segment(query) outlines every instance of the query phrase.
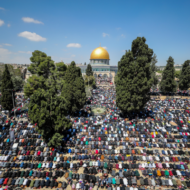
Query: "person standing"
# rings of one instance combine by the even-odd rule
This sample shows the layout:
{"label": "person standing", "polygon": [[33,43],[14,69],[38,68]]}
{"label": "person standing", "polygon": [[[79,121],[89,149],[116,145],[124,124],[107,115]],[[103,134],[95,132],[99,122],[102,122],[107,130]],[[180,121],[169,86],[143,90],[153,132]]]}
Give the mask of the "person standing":
{"label": "person standing", "polygon": [[10,141],[13,142],[15,138],[14,134],[14,130],[12,128],[9,133],[10,137]]}

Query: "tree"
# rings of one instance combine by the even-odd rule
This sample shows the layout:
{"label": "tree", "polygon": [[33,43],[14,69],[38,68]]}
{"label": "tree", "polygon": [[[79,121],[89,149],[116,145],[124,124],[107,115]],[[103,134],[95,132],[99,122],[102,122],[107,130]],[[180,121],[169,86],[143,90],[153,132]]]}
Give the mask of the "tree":
{"label": "tree", "polygon": [[65,73],[66,69],[67,71],[67,66],[62,62],[57,63],[55,64],[56,68],[56,69],[58,72],[60,77],[64,77]]}
{"label": "tree", "polygon": [[18,76],[13,76],[11,77],[13,84],[14,88],[16,91],[23,88],[23,86],[24,82],[22,78]]}
{"label": "tree", "polygon": [[114,79],[115,87],[117,85],[118,75],[116,74]]}
{"label": "tree", "polygon": [[22,75],[21,71],[18,67],[17,69],[13,69],[13,76],[17,77],[21,77]]}
{"label": "tree", "polygon": [[158,83],[158,77],[156,76],[157,66],[156,65],[157,61],[157,57],[155,53],[152,58],[150,67],[151,71],[150,69],[151,75],[152,81],[153,79],[152,86],[152,87],[154,91]]}
{"label": "tree", "polygon": [[162,74],[162,79],[160,84],[160,88],[162,92],[175,92],[176,90],[177,84],[176,86],[175,75],[174,60],[171,56],[170,56],[167,61],[167,64]]}
{"label": "tree", "polygon": [[5,69],[3,73],[2,81],[1,90],[2,95],[1,100],[1,104],[3,108],[3,109],[8,110],[9,110],[9,113],[13,108],[13,101],[14,95],[12,93],[13,87],[14,89],[13,84],[13,82],[12,82],[10,73],[8,69],[8,67],[9,66],[5,65]]}
{"label": "tree", "polygon": [[86,65],[86,62],[83,64]]}
{"label": "tree", "polygon": [[[46,90],[46,86],[45,84],[46,78],[43,77],[43,75],[39,76],[40,75],[32,75],[27,81],[27,82],[24,87],[24,92],[26,97],[30,97],[34,92],[35,91],[39,88],[44,88],[42,89]],[[62,62],[55,64],[56,68],[51,70],[51,74],[54,73],[54,77],[56,78],[57,83],[56,83],[58,91],[62,91],[63,86],[65,83],[64,79],[66,70],[67,70],[67,66]]]}
{"label": "tree", "polygon": [[56,63],[55,77],[56,77],[58,87],[57,85],[57,87],[60,91],[61,92],[63,87],[65,83],[65,79],[64,81],[65,77],[65,75],[67,68],[67,66],[62,62],[58,62],[60,63]]}
{"label": "tree", "polygon": [[95,87],[96,86],[95,77],[94,78],[92,68],[90,64],[87,65],[86,74],[84,78],[85,78],[85,85],[89,85]]}
{"label": "tree", "polygon": [[65,116],[67,113],[66,114],[65,103],[65,99],[61,96],[59,94],[56,87],[56,82],[53,77],[47,80],[45,85],[49,88],[45,90],[40,88],[34,92],[30,99],[29,110],[29,116],[32,120],[33,123],[37,123],[38,125],[38,131],[42,136],[43,139],[47,142],[49,146],[56,146],[54,147],[61,145],[63,137],[64,137],[64,130],[71,127],[71,123],[69,121]]}
{"label": "tree", "polygon": [[47,79],[51,73],[52,72],[50,71],[55,69],[55,66],[54,61],[52,61],[50,56],[48,56],[43,52],[37,50],[32,53],[32,57],[30,59],[32,63],[30,65],[28,69],[32,74],[37,74],[38,76],[42,76]]}
{"label": "tree", "polygon": [[[63,67],[65,66],[61,64],[55,69],[53,62],[45,53],[38,51],[34,51],[38,53],[33,53],[31,60],[40,60],[37,62],[32,62],[30,69],[34,75],[28,79],[26,84],[24,88],[25,95],[30,98],[29,109],[28,113],[32,123],[37,123],[37,131],[41,134],[44,141],[48,143],[49,146],[53,146],[55,147],[61,145],[64,134],[65,129],[71,127],[70,121],[65,117],[67,114],[66,106],[66,102],[65,98],[61,94],[61,86],[64,86],[64,77],[65,73]],[[41,60],[39,55],[43,55]],[[41,72],[39,68],[42,68]],[[63,84],[60,84],[61,82],[62,80]]]}
{"label": "tree", "polygon": [[90,64],[87,65],[86,74],[88,76],[93,76],[93,73],[92,68]]}
{"label": "tree", "polygon": [[86,96],[85,89],[84,80],[81,73],[81,69],[78,67],[76,67],[76,65],[74,61],[68,66],[68,67],[65,74],[65,84],[63,88],[62,93],[63,96],[66,100],[66,106],[68,111],[72,114],[80,110],[84,105],[86,101]]}
{"label": "tree", "polygon": [[182,68],[181,73],[179,79],[179,89],[182,90],[188,90],[186,89],[190,88],[190,60],[186,60],[183,65]]}
{"label": "tree", "polygon": [[116,81],[116,101],[117,105],[123,113],[140,112],[138,111],[142,110],[146,103],[150,98],[148,94],[152,85],[152,82],[150,68],[151,59],[152,61],[153,50],[149,48],[144,37],[137,37],[132,43],[132,49],[126,52],[118,63],[118,71]]}
{"label": "tree", "polygon": [[96,85],[95,82],[95,77],[93,76],[89,76],[85,75],[84,77],[84,81],[86,86],[90,85],[91,86],[95,86]]}
{"label": "tree", "polygon": [[26,84],[24,86],[24,93],[26,97],[29,97],[33,95],[35,91],[39,89],[40,88],[44,88],[42,89],[46,90],[45,79],[43,76],[32,75],[32,76],[28,78]]}

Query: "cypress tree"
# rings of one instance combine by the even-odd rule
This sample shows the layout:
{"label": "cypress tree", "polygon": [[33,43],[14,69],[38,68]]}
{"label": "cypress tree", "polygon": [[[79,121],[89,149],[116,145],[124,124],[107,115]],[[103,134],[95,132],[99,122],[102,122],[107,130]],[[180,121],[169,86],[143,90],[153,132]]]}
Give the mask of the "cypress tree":
{"label": "cypress tree", "polygon": [[182,68],[182,69],[179,79],[179,89],[182,90],[188,90],[186,89],[190,88],[190,60],[186,60],[183,65]]}
{"label": "cypress tree", "polygon": [[3,109],[8,110],[9,110],[9,113],[13,108],[13,102],[14,94],[12,98],[13,83],[11,79],[11,76],[9,71],[8,68],[7,63],[5,66],[5,70],[4,70],[2,78],[1,91],[2,95],[1,100],[1,104],[3,108]]}
{"label": "cypress tree", "polygon": [[88,76],[93,76],[93,72],[92,69],[91,64],[89,64],[87,65],[86,74]]}
{"label": "cypress tree", "polygon": [[176,86],[175,75],[174,60],[171,56],[170,56],[167,61],[167,64],[162,74],[162,79],[160,85],[160,87],[161,91],[166,93],[169,92],[175,92],[176,90],[177,84]]}
{"label": "cypress tree", "polygon": [[158,79],[156,75],[157,66],[156,65],[157,61],[157,57],[155,53],[152,58],[151,65],[150,64],[151,73],[151,77],[153,81],[152,84],[153,91],[154,91],[158,83]]}
{"label": "cypress tree", "polygon": [[153,51],[154,50],[150,49],[146,43],[145,44],[146,40],[144,37],[137,37],[132,43],[132,49],[126,52],[118,63],[118,71],[116,81],[116,101],[117,105],[121,110],[123,113],[138,112],[143,109],[143,108],[146,103],[150,98],[151,97],[147,94],[150,90],[152,83],[150,68],[150,64],[152,59]]}
{"label": "cypress tree", "polygon": [[80,110],[84,105],[86,101],[86,96],[85,89],[84,80],[81,73],[81,69],[78,67],[76,67],[76,65],[74,61],[73,61],[68,67],[65,74],[65,86],[63,87],[62,94],[63,96],[66,100],[66,106],[68,111],[72,114]]}

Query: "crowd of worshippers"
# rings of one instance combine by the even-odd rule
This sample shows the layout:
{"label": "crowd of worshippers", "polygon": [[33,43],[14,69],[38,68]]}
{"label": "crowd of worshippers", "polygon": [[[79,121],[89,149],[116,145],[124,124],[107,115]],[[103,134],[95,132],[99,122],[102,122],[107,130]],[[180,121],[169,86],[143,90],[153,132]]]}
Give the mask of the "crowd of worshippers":
{"label": "crowd of worshippers", "polygon": [[[133,113],[128,117],[123,117],[116,105],[115,100],[115,89],[110,89],[106,90],[102,89],[96,89],[86,106],[79,112],[77,117],[68,116],[73,125],[71,129],[67,129],[64,133],[64,137],[62,145],[58,147],[48,147],[37,131],[37,124],[6,119],[0,126],[0,190],[5,189],[13,190],[17,187],[44,188],[54,188],[78,190],[96,190],[104,188],[111,190],[142,190],[155,188],[174,189],[186,189],[190,188],[190,122],[189,108],[190,102],[188,99],[173,99],[159,100],[153,99],[147,103],[145,110],[137,114]],[[89,110],[98,105],[105,108],[106,112],[98,116],[91,116]]]}

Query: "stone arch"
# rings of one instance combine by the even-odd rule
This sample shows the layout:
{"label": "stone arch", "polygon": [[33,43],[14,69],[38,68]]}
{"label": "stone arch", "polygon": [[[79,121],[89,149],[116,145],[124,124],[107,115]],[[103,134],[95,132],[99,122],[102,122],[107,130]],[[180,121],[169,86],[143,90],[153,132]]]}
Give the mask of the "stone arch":
{"label": "stone arch", "polygon": [[[107,78],[112,79],[111,80],[114,84],[115,75],[115,71],[94,71],[94,77],[95,75],[96,73],[97,77],[98,78],[95,77],[97,79],[101,79],[98,77],[101,73],[102,77],[100,78],[104,79],[103,75],[105,75],[106,73],[107,77]],[[109,77],[111,76],[111,78]],[[111,75],[110,75],[110,74],[111,74]]]}

